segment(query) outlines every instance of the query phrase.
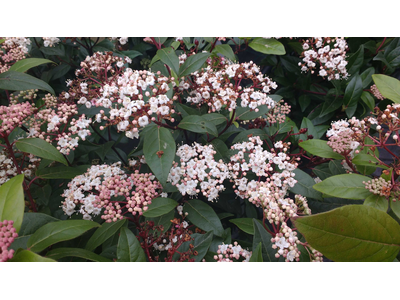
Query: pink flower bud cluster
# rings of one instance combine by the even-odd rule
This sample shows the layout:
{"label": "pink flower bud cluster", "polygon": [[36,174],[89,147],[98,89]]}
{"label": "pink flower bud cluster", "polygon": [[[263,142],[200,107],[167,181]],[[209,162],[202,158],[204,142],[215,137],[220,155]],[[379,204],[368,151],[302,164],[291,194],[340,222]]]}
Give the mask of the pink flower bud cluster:
{"label": "pink flower bud cluster", "polygon": [[12,258],[14,253],[14,249],[8,249],[18,235],[15,228],[13,226],[14,221],[10,220],[3,220],[0,224],[0,262],[4,262]]}
{"label": "pink flower bud cluster", "polygon": [[216,152],[211,145],[203,146],[194,142],[193,146],[183,145],[177,149],[176,155],[180,157],[180,164],[174,162],[173,166],[171,169],[167,180],[177,187],[179,191],[182,195],[186,195],[195,196],[201,192],[209,201],[213,201],[218,197],[218,193],[225,189],[223,182],[225,179],[229,178],[229,170],[225,163],[221,160],[215,162],[214,155]]}
{"label": "pink flower bud cluster", "polygon": [[301,55],[303,62],[299,62],[302,72],[312,71],[310,72],[313,73],[319,67],[318,75],[329,80],[338,80],[343,78],[346,79],[349,75],[346,69],[347,62],[346,59],[346,52],[348,48],[347,43],[343,38],[316,37],[314,38],[309,38],[303,41],[303,48],[304,52]]}
{"label": "pink flower bud cluster", "polygon": [[93,215],[99,215],[103,209],[101,218],[106,220],[106,222],[114,222],[123,218],[123,215],[129,212],[133,215],[141,215],[146,211],[152,200],[160,195],[162,188],[160,184],[151,173],[141,173],[137,170],[132,174],[125,174],[120,167],[121,163],[115,163],[110,166],[105,164],[97,166],[92,166],[83,174],[76,177],[68,184],[68,188],[62,195],[65,199],[62,205],[64,212],[70,216],[74,213],[81,213],[84,219],[91,220]]}
{"label": "pink flower bud cluster", "polygon": [[1,125],[0,137],[5,137],[9,135],[16,127],[20,127],[27,118],[31,116],[34,112],[34,107],[28,102],[22,102],[24,103],[12,104],[9,106],[0,106],[0,120],[2,121]]}
{"label": "pink flower bud cluster", "polygon": [[275,255],[276,258],[283,256],[286,262],[299,261],[300,259],[300,251],[296,245],[300,242],[297,236],[297,232],[293,230],[284,222],[281,225],[279,234],[278,232],[275,237],[271,239],[271,242],[275,244],[271,245],[273,249],[279,249]]}
{"label": "pink flower bud cluster", "polygon": [[284,100],[279,100],[281,101],[276,102],[275,106],[270,110],[268,112],[266,115],[266,121],[270,123],[271,124],[279,123],[280,124],[284,123],[286,120],[286,116],[290,113],[291,109],[291,106],[284,102]]}
{"label": "pink flower bud cluster", "polygon": [[326,135],[329,139],[327,143],[334,151],[341,154],[347,152],[353,158],[356,150],[360,144],[356,139],[356,137],[362,124],[359,120],[354,117],[348,121],[343,120],[332,122],[331,127],[327,132]]}
{"label": "pink flower bud cluster", "polygon": [[[207,68],[197,71],[192,74],[195,78],[193,83],[188,81],[180,81],[180,89],[182,93],[187,92],[186,101],[199,106],[203,104],[207,104],[209,108],[209,113],[219,111],[224,107],[230,111],[236,109],[238,99],[240,107],[247,107],[258,112],[258,107],[262,105],[266,105],[270,108],[275,107],[275,101],[271,99],[268,95],[272,89],[276,89],[278,85],[262,74],[259,67],[252,62],[237,64],[231,64],[222,58],[217,58],[209,61]],[[244,88],[239,84],[243,81],[252,81],[252,86]]]}
{"label": "pink flower bud cluster", "polygon": [[371,86],[370,89],[372,93],[378,100],[382,100],[386,99],[380,92],[375,84]]}
{"label": "pink flower bud cluster", "polygon": [[9,70],[10,67],[16,62],[27,57],[24,55],[28,53],[28,46],[31,43],[29,39],[22,37],[6,37],[4,42],[0,46],[0,73],[3,73]]}
{"label": "pink flower bud cluster", "polygon": [[[134,215],[141,215],[147,210],[153,199],[158,197],[162,188],[161,184],[156,180],[154,175],[150,173],[141,173],[137,170],[128,176],[129,177],[118,175],[105,179],[99,189],[99,195],[96,196],[95,207],[104,208],[104,212],[101,218],[106,220],[106,222],[114,222],[123,218],[122,209],[126,208],[128,212]],[[111,201],[112,197],[117,197],[122,195],[123,199],[122,201]]]}
{"label": "pink flower bud cluster", "polygon": [[244,249],[235,241],[233,244],[223,244],[218,246],[217,255],[214,255],[214,259],[218,262],[236,262],[240,259],[243,258],[245,259],[241,261],[243,262],[249,262],[252,252]]}
{"label": "pink flower bud cluster", "polygon": [[[160,72],[154,73],[144,70],[133,70],[129,68],[125,69],[123,58],[112,56],[112,52],[104,54],[99,52],[88,58],[81,64],[82,68],[78,70],[77,75],[79,78],[68,83],[70,87],[68,95],[73,97],[78,104],[82,104],[89,108],[93,106],[105,108],[95,116],[95,121],[99,123],[106,122],[105,126],[115,125],[119,131],[124,132],[127,137],[132,138],[138,138],[139,129],[145,127],[152,121],[156,121],[160,122],[162,119],[174,121],[170,114],[174,114],[173,104],[174,98],[170,99],[169,92],[174,85],[173,78],[164,77]],[[129,57],[124,60],[130,61]],[[104,129],[103,124],[100,129]]]}

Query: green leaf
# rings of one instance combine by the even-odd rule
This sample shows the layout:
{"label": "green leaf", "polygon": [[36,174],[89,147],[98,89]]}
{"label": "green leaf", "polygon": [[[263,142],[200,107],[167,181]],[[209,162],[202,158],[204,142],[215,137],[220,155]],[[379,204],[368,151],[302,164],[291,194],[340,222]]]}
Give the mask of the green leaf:
{"label": "green leaf", "polygon": [[210,122],[216,126],[225,122],[227,122],[227,118],[221,114],[215,113],[210,113],[208,114],[202,115],[201,117],[207,121]]}
{"label": "green leaf", "polygon": [[[241,230],[249,234],[254,235],[254,226],[253,219],[254,218],[239,218],[235,219],[231,219],[228,221],[236,225]],[[255,220],[259,222],[262,224],[260,220],[258,220],[254,219]]]}
{"label": "green leaf", "polygon": [[65,158],[55,147],[44,140],[37,138],[28,138],[24,139],[19,139],[15,144],[17,148],[21,151],[32,154],[39,157],[48,159],[63,163],[64,165],[68,165],[68,164]]}
{"label": "green leaf", "polygon": [[168,198],[164,198],[160,197],[152,200],[150,205],[148,205],[148,210],[144,211],[143,214],[146,217],[158,217],[167,213],[174,209],[178,204],[175,200]]}
{"label": "green leaf", "polygon": [[140,245],[140,244],[135,235],[128,229],[122,226],[121,230],[117,248],[117,262],[146,262],[146,257],[144,252]]}
{"label": "green leaf", "polygon": [[303,148],[306,151],[314,155],[325,158],[330,158],[342,160],[344,157],[338,153],[333,151],[332,148],[327,145],[327,141],[316,139],[313,139],[305,141],[299,143],[299,146]]}
{"label": "green leaf", "polygon": [[170,47],[166,48],[163,48],[158,50],[156,55],[160,58],[161,61],[167,65],[177,74],[178,74],[179,70],[179,59],[177,55],[176,54],[174,49]]}
{"label": "green leaf", "polygon": [[235,119],[244,120],[253,120],[257,118],[266,114],[269,110],[268,106],[267,105],[263,105],[258,107],[258,112],[249,108],[250,107],[244,107],[238,106],[236,109],[236,114]]}
{"label": "green leaf", "polygon": [[216,236],[221,237],[224,231],[220,220],[214,210],[208,205],[200,200],[193,199],[185,203],[184,207],[184,211],[188,213],[187,218],[190,222],[199,228],[207,232],[212,230]]}
{"label": "green leaf", "polygon": [[313,138],[317,138],[318,134],[318,133],[313,124],[312,121],[305,117],[303,117],[302,122],[300,128],[306,128],[308,129],[306,133],[302,134],[300,134],[300,139],[304,141],[307,140],[309,134],[313,136]]}
{"label": "green leaf", "polygon": [[375,106],[375,101],[372,95],[369,92],[365,91],[364,90],[361,96],[362,101],[366,104],[371,111],[373,111]]}
{"label": "green leaf", "polygon": [[36,172],[36,176],[41,178],[44,179],[71,179],[83,173],[80,169],[72,167],[63,166],[59,166],[57,167],[45,168],[37,170]]}
{"label": "green leaf", "polygon": [[400,81],[397,79],[386,75],[378,74],[373,74],[372,77],[375,84],[382,95],[382,96],[400,104]]}
{"label": "green leaf", "polygon": [[55,260],[49,258],[43,257],[39,255],[28,250],[22,250],[15,254],[11,260],[8,260],[8,262],[55,262]]}
{"label": "green leaf", "polygon": [[180,112],[183,118],[188,116],[191,115],[201,115],[201,113],[199,110],[180,103],[178,102],[174,103],[175,106],[177,111]]}
{"label": "green leaf", "polygon": [[259,37],[261,38],[256,38],[249,43],[249,47],[250,47],[256,51],[259,52],[266,54],[281,55],[287,54],[283,45],[283,44],[276,40],[272,38],[268,39],[263,38]]}
{"label": "green leaf", "polygon": [[358,166],[364,166],[379,167],[383,169],[388,169],[388,167],[380,164],[379,165],[380,161],[373,156],[368,154],[362,153],[358,153],[360,154],[355,155],[353,159],[352,158],[352,163]]}
{"label": "green leaf", "polygon": [[[189,250],[189,246],[191,243],[194,247],[193,246],[193,251],[197,251],[198,252],[197,256],[194,256],[195,262],[201,262],[204,257],[206,254],[212,242],[213,237],[213,233],[210,231],[205,234],[201,234],[195,233],[190,236],[195,239],[192,241],[188,241],[183,243],[178,249],[179,252],[185,252]],[[177,260],[179,256],[178,253],[175,253],[173,258]]]}
{"label": "green leaf", "polygon": [[213,136],[217,136],[218,132],[216,126],[212,123],[208,121],[201,116],[193,115],[183,118],[181,121],[178,125],[179,128],[191,131],[191,132],[202,133],[209,133],[213,135]]}
{"label": "green leaf", "polygon": [[395,215],[400,219],[400,201],[395,201],[397,202],[391,201],[389,201],[391,210],[392,210]]}
{"label": "green leaf", "polygon": [[262,140],[268,138],[268,135],[263,130],[259,129],[256,128],[256,129],[245,130],[241,132],[236,136],[232,142],[233,144],[242,142],[247,141],[249,141],[249,135],[255,136],[259,136],[261,139]]}
{"label": "green leaf", "polygon": [[357,51],[349,57],[348,62],[347,68],[348,72],[351,76],[353,76],[357,73],[358,73],[360,69],[363,64],[364,58],[364,45],[361,45]]}
{"label": "green leaf", "polygon": [[325,102],[322,107],[321,113],[320,113],[319,117],[322,117],[340,108],[342,104],[342,98],[336,96],[334,100],[328,98]]}
{"label": "green leaf", "polygon": [[34,212],[36,213],[31,213],[27,212],[29,213],[24,213],[23,220],[20,231],[18,232],[19,236],[25,236],[30,235],[34,233],[41,227],[48,223],[58,221],[60,220],[49,215],[42,213]]}
{"label": "green leaf", "polygon": [[104,161],[104,159],[107,154],[111,149],[115,143],[114,141],[110,141],[103,144],[98,146],[98,147],[95,151],[95,153],[99,156],[102,161]]}
{"label": "green leaf", "polygon": [[343,99],[343,104],[345,104],[347,108],[348,107],[352,107],[353,106],[357,103],[361,96],[363,91],[362,82],[361,76],[357,74],[350,77],[352,77],[352,78],[346,88],[345,91]]}
{"label": "green leaf", "polygon": [[188,57],[184,63],[180,66],[179,71],[179,77],[189,75],[194,72],[200,69],[202,66],[206,61],[211,54],[212,53],[198,53],[196,54]]}
{"label": "green leaf", "polygon": [[28,58],[18,61],[12,65],[8,71],[25,72],[30,69],[36,66],[48,63],[52,63],[54,64],[56,63],[52,61],[47,59],[37,58]]}
{"label": "green leaf", "polygon": [[278,252],[272,248],[273,243],[271,242],[272,236],[266,230],[263,226],[263,225],[256,221],[256,219],[253,219],[254,227],[255,231],[253,241],[253,249],[257,249],[256,248],[261,241],[262,245],[262,256],[264,261],[270,262],[274,262],[283,261],[282,257],[278,258],[275,257],[275,254]]}
{"label": "green leaf", "polygon": [[0,221],[9,220],[14,221],[13,226],[16,230],[17,234],[19,232],[23,219],[25,205],[24,198],[23,183],[24,179],[24,175],[20,174],[12,178],[0,186]]}
{"label": "green leaf", "polygon": [[64,220],[62,221],[49,223],[45,225],[40,228],[33,234],[31,236],[27,244],[28,249],[34,252],[40,252],[45,249],[49,246],[59,242],[69,240],[77,237],[81,235],[87,231],[95,227],[101,226],[96,222],[85,220]]}
{"label": "green leaf", "polygon": [[315,183],[314,179],[309,175],[303,171],[299,169],[292,170],[295,174],[294,180],[295,178],[298,182],[293,187],[289,187],[289,189],[292,193],[301,195],[308,198],[312,198],[317,199],[322,201],[323,200],[322,195],[320,192],[316,191],[313,187]]}
{"label": "green leaf", "polygon": [[375,72],[375,68],[373,67],[369,67],[360,74],[361,80],[362,78],[362,83],[363,89],[369,87],[372,81],[372,76]]}
{"label": "green leaf", "polygon": [[249,261],[252,262],[263,262],[262,253],[262,244],[260,241],[257,246],[252,252],[252,256],[251,256]]}
{"label": "green leaf", "polygon": [[366,198],[363,204],[369,206],[373,207],[384,212],[387,212],[389,205],[389,203],[387,199],[383,196],[378,195],[374,194],[372,194]]}
{"label": "green leaf", "polygon": [[222,44],[220,45],[216,45],[212,52],[213,53],[219,53],[226,57],[227,58],[232,61],[234,61],[236,60],[235,55],[231,47],[227,44]]}
{"label": "green leaf", "polygon": [[229,149],[228,148],[224,142],[217,138],[211,141],[213,148],[217,153],[213,155],[215,156],[214,157],[215,161],[219,161],[221,159],[223,160],[228,158],[229,153]]}
{"label": "green leaf", "polygon": [[369,177],[357,174],[342,174],[330,177],[321,182],[314,185],[313,187],[318,191],[327,195],[340,198],[345,198],[357,200],[362,200],[369,196],[371,192],[365,188],[365,184],[362,182],[371,180]]}
{"label": "green leaf", "polygon": [[90,251],[94,251],[95,249],[106,241],[119,231],[120,228],[125,225],[125,224],[127,220],[123,219],[116,222],[107,223],[103,223],[101,227],[97,229],[88,241],[85,247],[86,250]]}
{"label": "green leaf", "polygon": [[19,72],[13,71],[7,71],[0,74],[0,89],[21,91],[33,89],[38,89],[50,92],[54,95],[55,93],[51,86],[45,82],[37,78],[27,74]]}
{"label": "green leaf", "polygon": [[94,253],[88,250],[83,249],[79,248],[56,248],[46,253],[46,257],[52,259],[57,260],[66,257],[79,257],[88,260],[96,262],[109,262],[113,261],[109,259]]}
{"label": "green leaf", "polygon": [[173,161],[175,157],[176,150],[176,146],[175,141],[170,131],[163,127],[155,126],[149,130],[144,137],[144,142],[143,149],[146,162],[154,174],[163,186],[165,185],[170,170],[172,166]]}
{"label": "green leaf", "polygon": [[349,205],[327,212],[305,217],[299,217],[294,220],[294,224],[311,246],[322,253],[328,258],[334,261],[346,261],[350,262],[365,261],[393,261],[400,249],[400,225],[386,213],[369,206],[363,205]]}
{"label": "green leaf", "polygon": [[39,49],[43,54],[47,55],[64,56],[65,56],[65,49],[63,45],[64,44],[59,44],[54,47],[42,47]]}

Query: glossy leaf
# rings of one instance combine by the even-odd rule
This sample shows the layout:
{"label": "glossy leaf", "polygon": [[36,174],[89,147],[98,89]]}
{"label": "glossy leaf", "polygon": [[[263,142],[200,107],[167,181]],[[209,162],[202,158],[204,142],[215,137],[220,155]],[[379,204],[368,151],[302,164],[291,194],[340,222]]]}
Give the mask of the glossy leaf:
{"label": "glossy leaf", "polygon": [[348,205],[328,212],[305,217],[298,217],[293,221],[296,227],[311,246],[322,253],[328,258],[334,261],[347,261],[351,262],[364,261],[393,261],[400,249],[400,225],[386,213],[369,206],[363,205]]}
{"label": "glossy leaf", "polygon": [[32,154],[39,157],[48,159],[63,163],[64,165],[68,165],[68,164],[65,158],[55,147],[44,140],[37,138],[28,138],[24,139],[19,139],[15,144],[17,148],[21,151]]}
{"label": "glossy leaf", "polygon": [[357,174],[342,174],[330,177],[321,182],[314,185],[313,187],[318,191],[327,195],[335,197],[352,199],[356,200],[360,200],[364,199],[369,196],[371,192],[365,188],[363,181],[368,181],[371,179],[369,177]]}
{"label": "glossy leaf", "polygon": [[348,58],[348,63],[346,67],[346,70],[347,68],[349,74],[352,76],[359,72],[360,69],[363,64],[364,58],[364,47],[362,44],[357,51]]}
{"label": "glossy leaf", "polygon": [[274,262],[283,261],[282,257],[278,258],[274,257],[278,250],[276,250],[272,248],[273,243],[271,241],[272,237],[261,224],[254,219],[253,219],[255,234],[254,232],[253,245],[252,249],[256,249],[256,248],[261,241],[262,247],[262,253],[263,261],[272,262]]}
{"label": "glossy leaf", "polygon": [[387,212],[389,205],[389,203],[386,197],[374,194],[372,194],[366,198],[363,204],[369,206],[373,207],[384,212]]}
{"label": "glossy leaf", "polygon": [[316,191],[313,187],[315,183],[314,179],[308,174],[303,171],[299,169],[292,170],[295,174],[294,180],[295,178],[298,182],[293,187],[289,187],[289,189],[292,193],[301,195],[308,198],[312,198],[320,200],[323,200],[322,195],[320,192]]}
{"label": "glossy leaf", "polygon": [[0,221],[9,220],[14,221],[13,226],[16,230],[16,232],[19,232],[23,219],[25,206],[24,197],[23,185],[24,175],[20,174],[12,178],[0,186]]}
{"label": "glossy leaf", "polygon": [[24,72],[36,66],[43,65],[41,64],[51,63],[55,64],[56,63],[52,61],[47,59],[37,58],[27,58],[16,62],[9,68],[9,71]]}
{"label": "glossy leaf", "polygon": [[185,203],[184,207],[184,211],[188,213],[187,218],[190,222],[199,228],[207,232],[212,230],[216,236],[222,236],[224,230],[222,226],[221,222],[214,210],[208,205],[200,200],[193,199]]}
{"label": "glossy leaf", "polygon": [[361,77],[357,74],[351,76],[351,79],[345,90],[344,96],[343,98],[343,102],[346,106],[347,107],[352,107],[357,103],[361,96],[363,91]]}
{"label": "glossy leaf", "polygon": [[253,120],[268,113],[269,109],[267,105],[263,105],[256,108],[258,108],[258,111],[253,110],[248,107],[244,107],[238,106],[236,109],[236,114],[235,119],[244,120]]}
{"label": "glossy leaf", "polygon": [[355,155],[353,159],[352,158],[352,163],[358,166],[364,166],[379,167],[383,169],[388,169],[388,167],[380,164],[380,161],[373,156],[368,154],[362,153],[358,153],[360,154]]}
{"label": "glossy leaf", "polygon": [[175,200],[168,198],[164,198],[160,197],[152,200],[150,205],[148,205],[148,209],[142,213],[146,217],[158,217],[167,213],[174,209],[178,204]]}
{"label": "glossy leaf", "polygon": [[201,117],[207,121],[212,123],[217,126],[217,125],[221,124],[225,122],[227,122],[227,118],[224,115],[216,113],[210,113],[208,114],[202,115]]}
{"label": "glossy leaf", "polygon": [[37,212],[33,213],[32,211],[31,213],[27,212],[29,213],[24,213],[23,220],[20,231],[18,232],[19,236],[23,236],[30,235],[34,233],[41,227],[48,223],[59,221],[59,219],[58,219],[46,214]]}
{"label": "glossy leaf", "polygon": [[303,148],[306,151],[314,155],[325,158],[330,158],[342,160],[344,157],[338,153],[333,151],[331,147],[327,145],[327,141],[316,139],[313,139],[305,141],[299,143],[299,146]]}
{"label": "glossy leaf", "polygon": [[56,260],[66,257],[77,257],[96,262],[109,262],[113,261],[109,259],[101,256],[90,251],[85,249],[77,248],[56,248],[46,253],[46,257],[51,259]]}
{"label": "glossy leaf", "polygon": [[[185,252],[189,250],[189,246],[191,243],[194,247],[193,246],[193,251],[197,251],[198,253],[197,255],[193,257],[195,260],[195,262],[201,262],[204,257],[206,254],[211,244],[213,238],[213,234],[212,232],[208,232],[205,234],[201,234],[195,233],[190,236],[195,239],[194,240],[188,241],[183,243],[178,249],[179,252]],[[176,253],[172,258],[176,259],[180,256]]]}
{"label": "glossy leaf", "polygon": [[144,252],[140,245],[140,244],[135,235],[128,229],[122,226],[120,233],[117,249],[117,262],[146,262],[146,257]]}
{"label": "glossy leaf", "polygon": [[37,89],[47,91],[54,95],[55,93],[51,86],[45,82],[37,78],[27,74],[19,72],[13,71],[7,71],[0,74],[0,89],[9,90],[21,91],[33,89]]}
{"label": "glossy leaf", "polygon": [[212,123],[203,118],[202,116],[192,115],[193,116],[188,116],[182,119],[180,123],[178,125],[179,128],[191,131],[191,132],[202,133],[208,133],[214,135],[212,136],[217,136],[218,132],[216,126]]}
{"label": "glossy leaf", "polygon": [[121,227],[125,225],[127,221],[126,219],[123,219],[116,222],[107,223],[103,223],[102,226],[95,231],[88,241],[85,247],[86,250],[90,251],[94,251],[97,247],[101,245],[110,238],[118,232]]}
{"label": "glossy leaf", "polygon": [[157,54],[161,61],[167,65],[177,74],[178,74],[179,70],[179,59],[177,55],[176,54],[174,49],[170,47],[166,48],[158,49]]}
{"label": "glossy leaf", "polygon": [[176,146],[175,141],[170,131],[163,127],[155,126],[149,130],[144,137],[144,142],[143,149],[146,162],[150,168],[161,184],[165,184],[175,156],[176,150]]}
{"label": "glossy leaf", "polygon": [[231,47],[227,44],[219,44],[221,45],[216,45],[212,52],[215,53],[219,53],[223,55],[223,56],[232,61],[234,61],[236,60],[235,55]]}
{"label": "glossy leaf", "polygon": [[27,250],[22,250],[15,254],[11,260],[8,260],[8,262],[54,262],[56,261],[50,258],[43,257],[31,251]]}
{"label": "glossy leaf", "polygon": [[59,166],[57,167],[45,168],[37,170],[36,172],[36,176],[41,178],[44,179],[71,179],[83,173],[80,169],[72,167],[63,166]]}
{"label": "glossy leaf", "polygon": [[212,53],[198,53],[196,54],[188,57],[182,65],[180,66],[179,71],[179,77],[190,75],[192,73],[200,69],[207,59],[211,54]]}
{"label": "glossy leaf", "polygon": [[252,256],[251,256],[249,261],[252,262],[263,262],[262,253],[262,244],[260,241],[257,246],[252,252]]}
{"label": "glossy leaf", "polygon": [[234,224],[241,230],[249,234],[254,235],[254,229],[253,218],[239,218],[235,219],[231,219],[228,221]]}
{"label": "glossy leaf", "polygon": [[373,97],[369,92],[363,91],[362,96],[361,94],[361,99],[368,107],[371,111],[373,111],[375,106],[375,101]]}
{"label": "glossy leaf", "polygon": [[391,100],[395,102],[396,103],[400,103],[400,81],[397,79],[386,75],[378,74],[373,74],[372,77],[375,84],[382,95],[382,96]]}
{"label": "glossy leaf", "polygon": [[389,201],[391,210],[392,210],[395,215],[400,219],[400,201],[392,202],[394,201]]}
{"label": "glossy leaf", "polygon": [[31,236],[27,244],[28,249],[34,252],[40,252],[45,249],[49,246],[59,242],[69,240],[77,237],[81,235],[87,231],[93,228],[101,226],[97,223],[92,221],[84,220],[65,220],[61,221],[49,223],[45,225],[40,228],[33,234]]}
{"label": "glossy leaf", "polygon": [[259,37],[261,38],[256,38],[249,43],[249,47],[250,47],[256,51],[259,52],[266,54],[281,55],[287,54],[283,45],[283,44],[276,40],[272,38],[268,39],[263,38]]}

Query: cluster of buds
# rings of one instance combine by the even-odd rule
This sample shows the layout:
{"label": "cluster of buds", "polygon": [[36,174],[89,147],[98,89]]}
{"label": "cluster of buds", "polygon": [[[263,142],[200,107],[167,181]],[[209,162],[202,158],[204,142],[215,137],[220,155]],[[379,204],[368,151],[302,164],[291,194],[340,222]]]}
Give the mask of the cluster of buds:
{"label": "cluster of buds", "polygon": [[380,92],[375,84],[371,86],[370,89],[370,90],[372,93],[378,100],[382,100],[386,99]]}
{"label": "cluster of buds", "polygon": [[106,122],[105,126],[100,126],[101,131],[106,126],[117,126],[118,131],[124,132],[128,138],[139,138],[139,129],[148,125],[151,121],[160,122],[164,119],[174,122],[174,119],[170,116],[174,113],[173,102],[176,98],[170,98],[168,92],[174,85],[174,78],[170,78],[163,76],[160,72],[154,73],[145,70],[139,71],[124,67],[124,62],[132,62],[128,57],[124,58],[113,56],[111,52],[103,54],[98,52],[92,56],[87,58],[81,64],[81,69],[76,71],[78,78],[68,83],[70,89],[63,97],[72,97],[79,104],[85,105],[88,109],[93,106],[104,108],[95,117],[95,121],[99,123]]}
{"label": "cluster of buds", "polygon": [[177,149],[176,155],[180,157],[180,165],[175,161],[171,169],[167,180],[177,187],[182,195],[186,195],[195,196],[201,192],[210,202],[217,198],[219,193],[225,189],[223,182],[225,179],[229,178],[229,170],[225,163],[221,160],[215,162],[214,155],[216,152],[211,145],[203,146],[195,142],[193,146],[183,145]]}
{"label": "cluster of buds", "polygon": [[368,181],[363,181],[363,184],[365,184],[365,188],[369,190],[372,193],[378,195],[388,197],[386,196],[390,196],[391,192],[392,185],[390,181],[386,181],[384,178],[380,177],[379,178],[375,178]]}
{"label": "cluster of buds", "polygon": [[269,124],[273,124],[277,123],[281,124],[285,122],[286,121],[286,117],[290,112],[292,107],[282,100],[277,101],[274,107],[271,110],[270,109],[266,115],[266,120]]}
{"label": "cluster of buds", "polygon": [[151,173],[141,173],[137,170],[133,173],[128,175],[120,168],[121,162],[110,165],[93,165],[84,174],[74,177],[68,185],[68,189],[61,195],[65,198],[61,206],[65,213],[70,216],[74,213],[81,213],[86,220],[91,220],[93,215],[98,215],[103,211],[101,218],[106,220],[106,222],[114,222],[123,218],[126,213],[142,215],[153,199],[159,196],[162,186]]}
{"label": "cluster of buds", "polygon": [[[199,106],[204,104],[208,105],[210,113],[219,111],[224,107],[230,111],[235,110],[238,104],[241,107],[247,107],[258,112],[258,107],[262,105],[266,105],[270,108],[275,107],[275,101],[268,96],[271,90],[277,88],[277,84],[261,73],[259,66],[252,62],[237,64],[232,64],[223,58],[218,57],[209,60],[206,68],[192,73],[193,81],[188,79],[180,82],[179,89],[182,93],[187,92],[186,102]],[[247,81],[252,81],[251,86],[244,88],[240,84]]]}
{"label": "cluster of buds", "polygon": [[7,37],[5,38],[0,38],[5,40],[0,44],[0,73],[3,73],[9,70],[10,67],[16,62],[25,58],[28,51],[28,47],[31,42],[28,38],[20,37]]}
{"label": "cluster of buds", "polygon": [[14,253],[14,249],[8,249],[18,235],[16,232],[16,230],[13,226],[14,221],[10,220],[3,220],[0,224],[0,262],[4,262],[12,258]]}
{"label": "cluster of buds", "polygon": [[217,255],[214,255],[214,259],[218,262],[236,262],[240,260],[238,259],[245,259],[241,261],[244,262],[249,262],[250,258],[251,258],[252,252],[249,251],[244,249],[235,241],[233,244],[223,244],[218,246]]}
{"label": "cluster of buds", "polygon": [[347,42],[342,38],[316,37],[303,40],[303,51],[301,55],[303,62],[299,62],[302,71],[306,72],[310,69],[312,74],[319,65],[319,70],[318,75],[329,80],[337,80],[342,78],[346,79],[349,75],[346,69],[347,62],[346,60]]}
{"label": "cluster of buds", "polygon": [[3,138],[7,136],[17,127],[21,127],[25,120],[29,117],[34,113],[35,109],[29,102],[24,102],[22,103],[12,104],[8,106],[0,106],[0,115],[1,127],[2,129],[0,133],[0,138]]}

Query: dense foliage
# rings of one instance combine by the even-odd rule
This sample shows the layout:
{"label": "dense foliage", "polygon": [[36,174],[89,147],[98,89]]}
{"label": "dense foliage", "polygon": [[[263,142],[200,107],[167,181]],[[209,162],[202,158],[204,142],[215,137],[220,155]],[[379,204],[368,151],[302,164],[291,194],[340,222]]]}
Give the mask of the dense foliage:
{"label": "dense foliage", "polygon": [[0,261],[248,261],[252,262],[337,261],[397,261],[400,248],[400,143],[399,139],[400,121],[400,38],[268,38],[187,37],[105,38],[15,38],[7,37],[0,41]]}

